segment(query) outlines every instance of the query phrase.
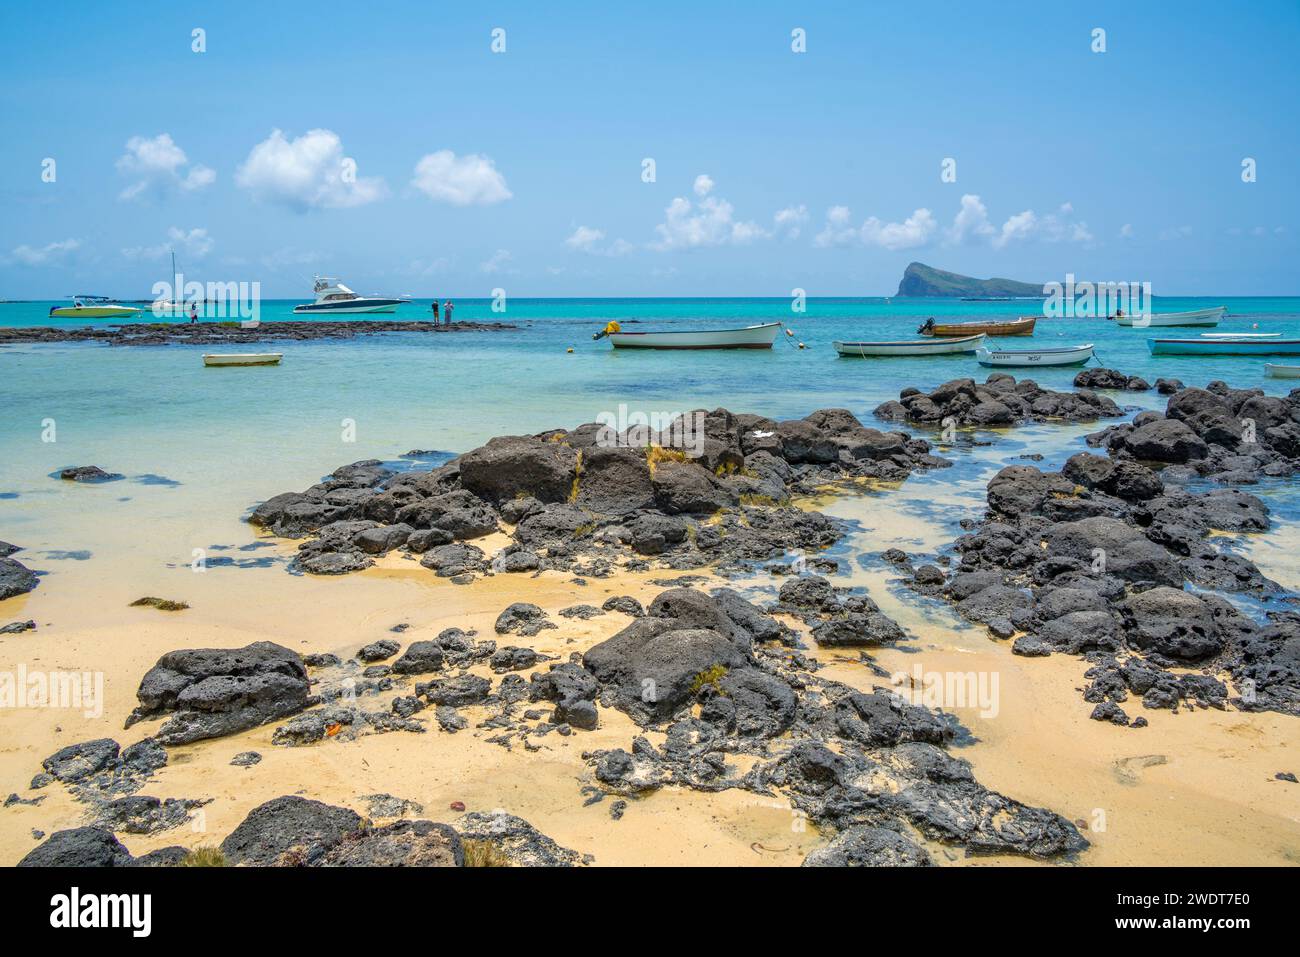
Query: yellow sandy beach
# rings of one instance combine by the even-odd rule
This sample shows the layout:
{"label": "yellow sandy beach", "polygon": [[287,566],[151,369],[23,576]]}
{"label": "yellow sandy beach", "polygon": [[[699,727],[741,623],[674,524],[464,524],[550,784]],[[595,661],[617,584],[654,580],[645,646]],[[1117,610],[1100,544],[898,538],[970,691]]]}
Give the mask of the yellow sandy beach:
{"label": "yellow sandy beach", "polygon": [[[70,743],[109,736],[126,745],[149,735],[160,722],[145,722],[123,731],[141,675],[167,650],[198,647],[237,647],[265,639],[303,653],[332,652],[346,658],[378,637],[396,637],[405,645],[454,625],[490,637],[495,617],[512,601],[533,601],[554,617],[561,608],[630,593],[647,605],[673,572],[628,573],[579,585],[560,573],[491,576],[460,587],[393,553],[368,572],[337,578],[288,576],[280,566],[184,574],[126,550],[119,561],[67,563],[52,584],[2,604],[2,619],[34,618],[37,631],[0,638],[0,669],[102,671],[105,693],[102,717],[51,709],[0,709],[0,789],[27,797],[44,794],[43,804],[0,809],[0,863],[12,865],[39,842],[31,835],[84,824],[86,809],[56,784],[29,794],[27,784],[45,756]],[[1137,731],[1091,720],[1079,693],[1086,664],[1068,655],[1026,660],[943,608],[891,590],[888,571],[855,571],[835,583],[863,586],[914,640],[876,653],[876,663],[891,673],[970,671],[998,676],[997,714],[974,707],[951,707],[976,741],[953,752],[969,760],[982,784],[1027,803],[1048,807],[1075,821],[1093,844],[1078,864],[1294,864],[1300,861],[1300,791],[1272,776],[1300,764],[1293,717],[1232,711],[1146,712],[1151,726]],[[621,712],[602,707],[599,730],[541,738],[539,750],[504,749],[474,727],[483,709],[470,707],[465,731],[396,732],[294,748],[272,746],[273,723],[242,734],[170,749],[170,762],[145,786],[143,794],[209,800],[193,824],[146,837],[119,835],[134,854],[177,843],[192,846],[217,844],[258,804],[283,794],[298,794],[366,812],[365,794],[387,793],[422,804],[429,819],[453,820],[452,801],[472,810],[506,809],[599,865],[796,865],[824,839],[778,801],[737,790],[711,794],[670,787],[631,803],[621,821],[610,817],[610,799],[584,808],[585,750],[627,747],[640,729]],[[815,506],[863,525],[850,545],[855,552],[942,545],[940,529],[915,518],[916,493],[904,490],[817,500]],[[629,619],[611,612],[587,621],[553,618],[561,627],[516,642],[564,659],[612,635]],[[886,685],[857,656],[810,648],[827,677],[861,688]],[[145,593],[186,600],[190,609],[171,613],[127,605]],[[1027,863],[1017,858],[970,858],[930,843],[935,861],[946,864]],[[249,769],[229,765],[234,754],[258,750],[264,761]],[[294,544],[276,543],[273,551],[288,557]],[[410,627],[398,636],[388,630],[401,622]]]}

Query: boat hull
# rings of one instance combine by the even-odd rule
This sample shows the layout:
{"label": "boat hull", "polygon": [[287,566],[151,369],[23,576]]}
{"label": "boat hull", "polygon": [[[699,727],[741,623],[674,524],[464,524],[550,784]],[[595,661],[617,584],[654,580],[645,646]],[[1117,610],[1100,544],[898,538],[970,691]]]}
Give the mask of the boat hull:
{"label": "boat hull", "polygon": [[1266,363],[1265,366],[1266,375],[1273,378],[1278,378],[1293,379],[1300,378],[1300,365],[1290,365]]}
{"label": "boat hull", "polygon": [[899,341],[857,342],[834,341],[832,345],[841,356],[850,357],[920,356],[933,355],[969,354],[975,352],[986,338],[984,333],[957,338],[943,338],[927,340]]}
{"label": "boat hull", "polygon": [[203,354],[203,362],[206,367],[264,366],[269,365],[279,365],[284,354]]}
{"label": "boat hull", "polygon": [[376,299],[358,303],[353,302],[304,304],[297,306],[293,309],[294,314],[324,314],[328,315],[375,314],[393,313],[404,300],[384,300]]}
{"label": "boat hull", "polygon": [[1033,335],[1037,317],[1024,317],[1019,319],[1003,321],[935,324],[927,330],[924,326],[918,332],[923,335],[942,337],[963,337],[980,334],[992,337],[1023,336]]}
{"label": "boat hull", "polygon": [[615,348],[624,349],[770,349],[781,327],[780,322],[757,325],[736,329],[672,332],[623,332],[611,333],[608,337]]}
{"label": "boat hull", "polygon": [[1116,318],[1115,322],[1120,326],[1140,328],[1157,327],[1209,327],[1216,326],[1226,313],[1226,307],[1219,306],[1206,309],[1176,313],[1156,314],[1148,316],[1125,316]]}
{"label": "boat hull", "polygon": [[87,306],[83,307],[53,307],[49,313],[49,317],[74,318],[125,318],[137,315],[141,310],[129,307],[119,306]]}
{"label": "boat hull", "polygon": [[1019,367],[1064,366],[1084,364],[1093,357],[1093,344],[1083,346],[1040,350],[1008,351],[991,350],[987,348],[981,348],[975,352],[980,365],[994,367]]}
{"label": "boat hull", "polygon": [[1152,355],[1251,355],[1256,356],[1279,355],[1300,355],[1300,339],[1244,339],[1236,340],[1228,338],[1204,339],[1168,339],[1155,338],[1146,340]]}

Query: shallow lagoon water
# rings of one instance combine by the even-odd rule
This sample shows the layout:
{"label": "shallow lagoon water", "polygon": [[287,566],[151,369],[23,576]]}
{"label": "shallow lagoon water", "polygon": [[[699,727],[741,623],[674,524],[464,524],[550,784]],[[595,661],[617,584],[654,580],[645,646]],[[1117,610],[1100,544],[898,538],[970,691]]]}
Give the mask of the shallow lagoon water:
{"label": "shallow lagoon water", "polygon": [[[40,630],[5,644],[5,660],[89,663],[108,671],[108,724],[47,712],[5,726],[22,745],[0,757],[0,779],[20,791],[43,755],[63,743],[119,732],[140,675],[163,650],[270,638],[300,649],[348,652],[401,620],[413,622],[412,640],[466,620],[486,629],[503,604],[526,596],[551,609],[595,597],[559,580],[489,580],[466,590],[447,585],[397,557],[364,574],[328,580],[286,574],[291,545],[262,543],[242,518],[253,504],[283,490],[304,488],[338,465],[364,458],[393,460],[412,448],[460,452],[497,434],[538,431],[628,410],[661,414],[717,405],[787,418],[825,406],[847,406],[870,426],[872,408],[911,385],[929,388],[954,377],[988,375],[971,359],[839,360],[828,346],[835,337],[905,338],[931,310],[1003,315],[1025,304],[907,303],[907,318],[887,318],[887,303],[810,303],[810,313],[791,322],[806,350],[781,342],[770,353],[616,353],[589,337],[605,318],[644,312],[646,320],[686,325],[778,317],[785,303],[624,303],[511,305],[515,331],[285,343],[279,368],[203,369],[198,347],[19,346],[0,349],[7,414],[0,422],[0,495],[0,538],[26,546],[19,557],[45,575],[36,593],[7,603],[3,619],[34,617]],[[1001,675],[1003,706],[998,718],[954,707],[971,738],[961,750],[987,785],[1082,820],[1106,808],[1110,830],[1094,834],[1085,863],[1238,861],[1280,863],[1300,859],[1300,829],[1270,774],[1294,765],[1293,719],[1226,712],[1162,716],[1148,738],[1090,721],[1077,692],[1085,664],[1065,656],[1027,662],[957,618],[947,606],[912,596],[878,554],[897,546],[925,560],[946,552],[964,520],[982,514],[985,484],[998,468],[1042,454],[1041,468],[1057,468],[1102,423],[962,433],[952,448],[938,448],[955,466],[815,503],[851,527],[831,553],[842,562],[836,583],[865,589],[913,640],[877,655],[884,671],[969,669]],[[216,795],[211,827],[223,834],[254,804],[310,776],[315,797],[342,802],[385,787],[442,807],[451,798],[505,804],[572,846],[601,848],[601,862],[644,862],[674,847],[637,837],[664,827],[696,836],[695,859],[758,863],[752,844],[789,848],[770,862],[797,863],[816,835],[791,843],[785,813],[738,797],[665,792],[607,834],[603,811],[580,809],[575,755],[554,755],[541,765],[470,743],[462,755],[391,735],[358,751],[282,752],[262,729],[207,747],[184,749],[159,781],[159,795]],[[1288,383],[1259,379],[1259,359],[1150,360],[1141,333],[1094,320],[1046,321],[1033,339],[1008,340],[1018,348],[1050,338],[1095,340],[1105,365],[1149,378],[1170,375],[1199,386],[1215,377],[1285,395]],[[1277,528],[1237,540],[1267,574],[1290,588],[1299,582],[1300,504],[1290,481],[1250,487],[1271,504]],[[21,809],[0,840],[6,863],[31,845],[19,821],[46,828],[74,824],[80,811],[56,795],[45,809]],[[1300,304],[1290,299],[1220,326],[1300,330]],[[854,655],[822,654],[828,676],[859,685],[880,684]],[[58,481],[48,473],[72,464],[97,464],[125,479],[95,486]],[[228,756],[253,746],[269,754],[255,784],[229,778]],[[1169,757],[1136,788],[1115,767],[1150,751]],[[193,607],[179,617],[126,605],[147,594],[187,600]],[[1113,394],[1131,410],[1163,407],[1163,398],[1152,392]],[[781,581],[761,573],[738,584],[760,596],[773,596]],[[611,717],[601,746],[625,746],[633,729]],[[1077,369],[1035,371],[1044,386],[1067,389]],[[503,318],[470,303],[457,318]],[[207,554],[207,574],[190,573],[195,548]],[[0,305],[0,323],[13,322],[20,305]],[[131,841],[136,852],[175,837]],[[355,441],[346,441],[344,418],[355,423]],[[40,440],[52,418],[57,441]]]}

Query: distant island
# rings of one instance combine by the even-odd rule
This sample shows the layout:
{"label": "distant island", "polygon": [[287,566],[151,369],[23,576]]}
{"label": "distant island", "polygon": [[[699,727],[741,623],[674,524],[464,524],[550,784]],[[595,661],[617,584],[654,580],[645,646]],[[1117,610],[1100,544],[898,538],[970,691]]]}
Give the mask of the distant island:
{"label": "distant island", "polygon": [[1043,284],[1036,284],[1001,278],[978,279],[938,269],[919,262],[912,262],[905,270],[896,295],[900,297],[950,297],[981,298],[1044,297]]}

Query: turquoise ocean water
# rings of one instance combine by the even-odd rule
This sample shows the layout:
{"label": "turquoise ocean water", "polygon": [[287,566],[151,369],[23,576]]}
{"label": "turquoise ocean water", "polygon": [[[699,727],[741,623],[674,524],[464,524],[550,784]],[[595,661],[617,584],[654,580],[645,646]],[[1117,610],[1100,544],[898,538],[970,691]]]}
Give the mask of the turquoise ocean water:
{"label": "turquoise ocean water", "polygon": [[[520,300],[495,313],[489,300],[458,300],[455,318],[512,322],[516,330],[443,334],[387,334],[342,341],[284,342],[266,346],[285,355],[281,367],[206,370],[199,356],[214,347],[113,347],[94,343],[0,346],[0,538],[55,548],[77,547],[106,508],[120,509],[123,526],[169,528],[183,542],[248,538],[237,519],[248,506],[282,490],[303,488],[337,465],[365,458],[391,459],[413,448],[462,452],[494,435],[573,426],[621,409],[655,415],[718,406],[787,418],[827,406],[845,406],[872,425],[871,409],[906,386],[929,388],[952,378],[988,376],[971,356],[840,360],[829,344],[835,339],[909,339],[928,315],[950,319],[1008,318],[1041,311],[1039,302],[964,302],[949,300],[811,299],[805,313],[792,312],[789,300],[706,299]],[[1155,333],[1095,319],[1042,319],[1034,337],[1004,340],[1011,348],[1093,342],[1101,364],[1146,377],[1173,376],[1198,386],[1216,378],[1285,395],[1291,383],[1263,378],[1263,359],[1243,357],[1150,357],[1144,340]],[[612,318],[632,329],[712,327],[781,319],[796,335],[779,338],[772,351],[620,352],[590,336]],[[1157,299],[1157,313],[1224,304],[1230,313],[1217,331],[1274,331],[1300,337],[1300,298]],[[55,468],[91,463],[128,476],[128,480],[92,489],[72,489],[47,477]],[[49,303],[0,303],[1,326],[49,325]],[[1077,369],[1032,369],[1033,377],[1049,387],[1068,389]],[[262,320],[291,319],[292,300],[262,303]],[[1154,392],[1115,396],[1122,404],[1150,408],[1164,403]],[[428,318],[429,301],[403,305],[396,318]],[[158,556],[187,552],[179,542],[154,546]],[[157,484],[152,474],[180,484]]]}

